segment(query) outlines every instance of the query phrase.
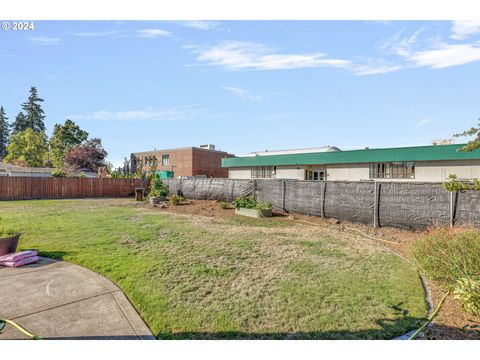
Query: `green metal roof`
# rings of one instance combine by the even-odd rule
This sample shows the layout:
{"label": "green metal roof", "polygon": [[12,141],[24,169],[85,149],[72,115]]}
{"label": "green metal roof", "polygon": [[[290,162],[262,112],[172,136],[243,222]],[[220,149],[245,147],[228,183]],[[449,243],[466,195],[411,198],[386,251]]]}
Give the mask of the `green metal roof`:
{"label": "green metal roof", "polygon": [[428,161],[451,160],[480,159],[480,149],[471,152],[457,151],[465,144],[457,144],[453,145],[420,146],[410,147],[384,148],[326,152],[294,154],[252,156],[244,157],[222,158],[222,167],[238,167],[261,166],[284,165],[336,164],[349,163],[383,162],[392,161]]}

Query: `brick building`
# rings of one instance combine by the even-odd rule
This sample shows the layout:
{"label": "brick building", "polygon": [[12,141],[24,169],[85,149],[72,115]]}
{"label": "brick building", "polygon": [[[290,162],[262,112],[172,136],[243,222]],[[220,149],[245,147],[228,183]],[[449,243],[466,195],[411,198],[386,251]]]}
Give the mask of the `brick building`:
{"label": "brick building", "polygon": [[139,166],[143,166],[143,171],[148,171],[154,166],[160,171],[173,171],[174,177],[193,176],[201,176],[223,178],[228,178],[228,169],[221,167],[221,159],[235,156],[226,152],[216,150],[214,145],[209,144],[198,147],[191,147],[172,149],[131,153],[131,171],[136,172]]}

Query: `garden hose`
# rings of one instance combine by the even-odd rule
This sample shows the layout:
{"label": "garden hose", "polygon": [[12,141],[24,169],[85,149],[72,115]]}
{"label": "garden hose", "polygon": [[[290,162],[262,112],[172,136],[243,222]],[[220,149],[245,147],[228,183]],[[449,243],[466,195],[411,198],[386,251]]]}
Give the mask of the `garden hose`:
{"label": "garden hose", "polygon": [[437,307],[430,317],[423,323],[421,327],[414,332],[408,339],[409,340],[413,340],[417,337],[419,333],[423,331],[428,324],[436,317],[444,302],[447,297],[450,293],[450,291],[448,291],[444,296],[439,303]]}
{"label": "garden hose", "polygon": [[18,329],[18,330],[33,340],[38,340],[42,338],[31,333],[27,330],[15,322],[11,320],[5,319],[0,318],[0,330],[4,328],[1,325],[2,323],[11,325]]}

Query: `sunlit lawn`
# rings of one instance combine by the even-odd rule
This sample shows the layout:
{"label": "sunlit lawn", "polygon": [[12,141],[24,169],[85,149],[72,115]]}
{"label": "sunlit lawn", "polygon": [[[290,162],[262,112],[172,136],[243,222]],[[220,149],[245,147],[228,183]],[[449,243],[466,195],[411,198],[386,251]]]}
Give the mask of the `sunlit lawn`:
{"label": "sunlit lawn", "polygon": [[[223,218],[215,219],[164,214],[135,206],[134,200],[65,200],[0,202],[0,222],[16,225],[22,232],[20,249],[38,249],[42,255],[77,263],[104,275],[119,285],[158,338],[302,338],[329,339],[391,338],[415,327],[425,313],[422,287],[414,267],[371,241],[287,221],[273,223],[266,219]],[[401,313],[408,308],[408,317]]]}

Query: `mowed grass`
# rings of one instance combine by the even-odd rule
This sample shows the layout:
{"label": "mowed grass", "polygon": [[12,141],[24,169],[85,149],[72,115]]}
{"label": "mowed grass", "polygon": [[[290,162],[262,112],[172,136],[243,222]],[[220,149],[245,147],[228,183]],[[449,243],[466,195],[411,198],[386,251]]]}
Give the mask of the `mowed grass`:
{"label": "mowed grass", "polygon": [[0,202],[0,222],[17,226],[22,233],[19,249],[36,249],[44,256],[59,258],[84,266],[109,278],[122,289],[158,338],[231,339],[388,339],[414,328],[425,315],[423,292],[416,270],[412,265],[388,252],[381,246],[368,240],[286,220],[251,219],[235,217],[216,219],[168,214],[136,206],[133,200],[49,200]]}

